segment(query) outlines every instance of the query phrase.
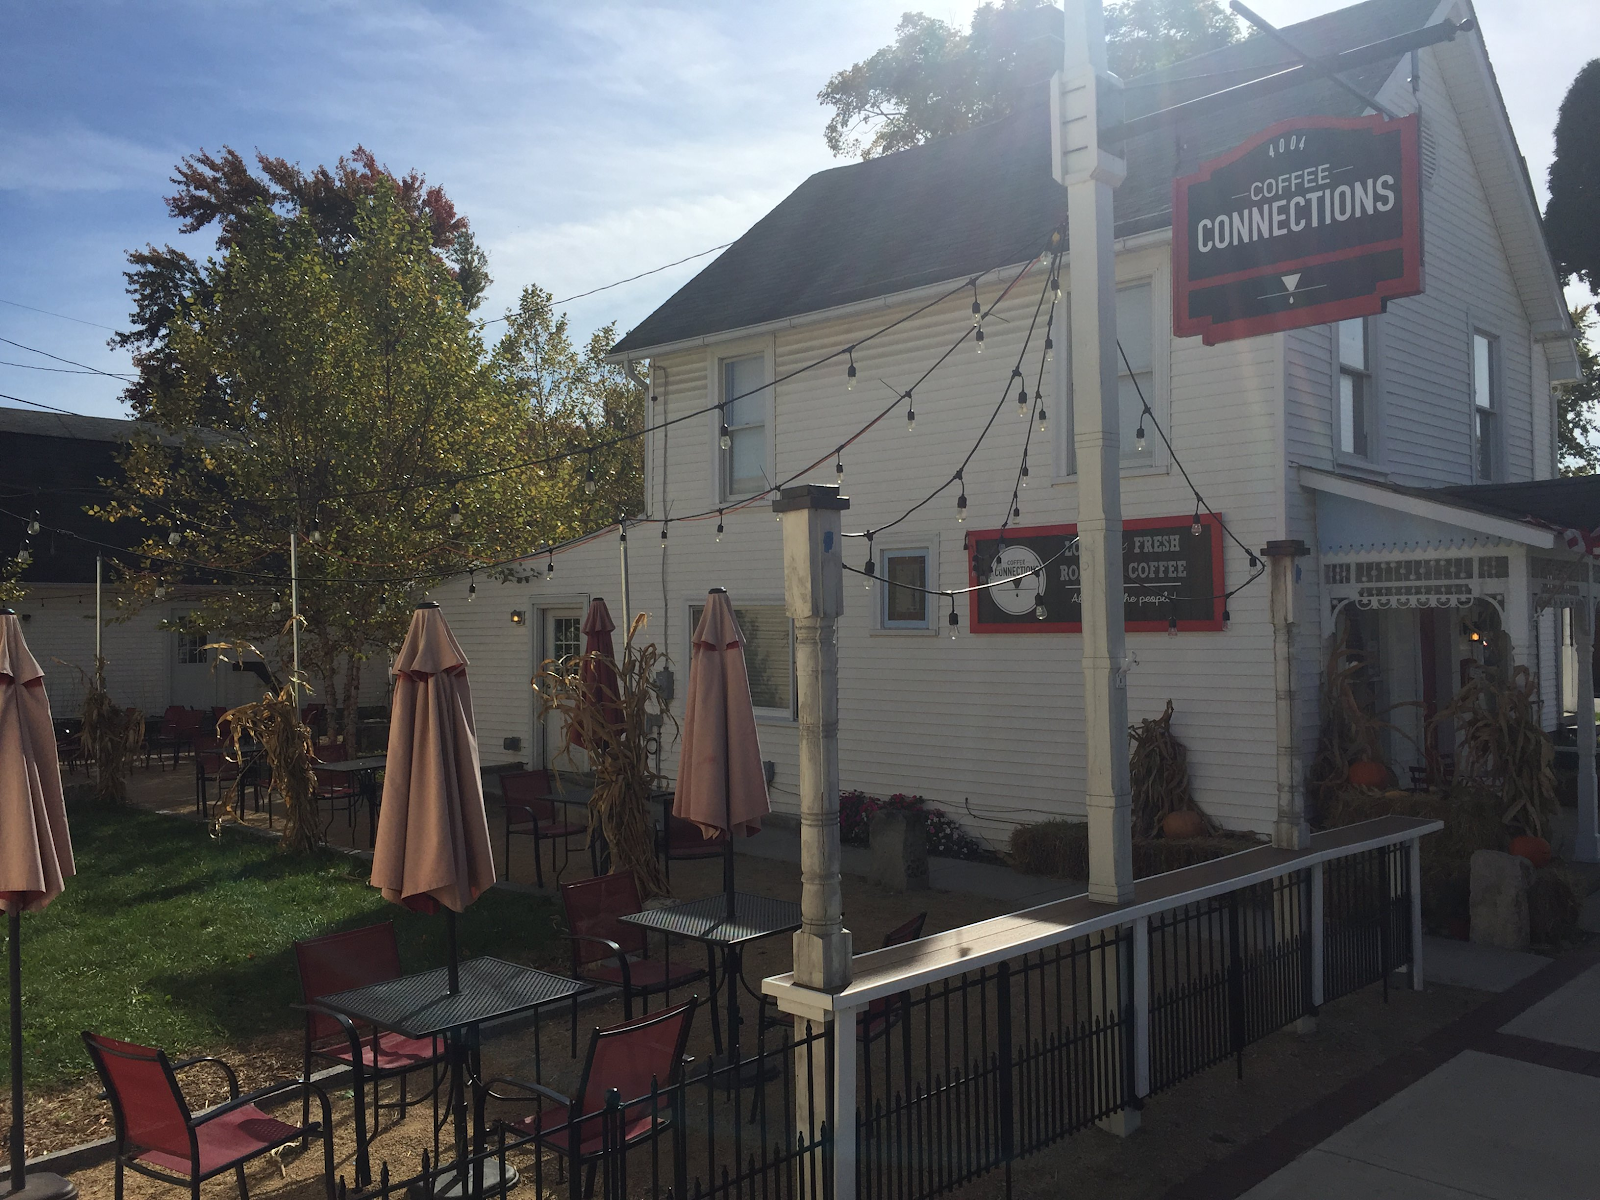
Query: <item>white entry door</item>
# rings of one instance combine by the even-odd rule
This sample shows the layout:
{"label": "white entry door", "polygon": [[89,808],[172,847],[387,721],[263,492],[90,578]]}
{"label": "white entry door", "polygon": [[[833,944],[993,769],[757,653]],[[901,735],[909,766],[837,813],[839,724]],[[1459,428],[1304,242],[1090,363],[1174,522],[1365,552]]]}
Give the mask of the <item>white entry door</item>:
{"label": "white entry door", "polygon": [[[581,656],[583,646],[582,624],[583,609],[575,608],[543,608],[539,661],[555,660],[566,666]],[[557,712],[549,712],[543,718],[541,724],[541,762],[544,767],[573,772],[583,772],[588,770],[587,755],[580,749],[563,750],[564,740],[563,718]]]}
{"label": "white entry door", "polygon": [[208,711],[218,703],[216,678],[212,668],[215,651],[204,648],[210,640],[206,635],[175,631],[172,635],[173,654],[171,704]]}

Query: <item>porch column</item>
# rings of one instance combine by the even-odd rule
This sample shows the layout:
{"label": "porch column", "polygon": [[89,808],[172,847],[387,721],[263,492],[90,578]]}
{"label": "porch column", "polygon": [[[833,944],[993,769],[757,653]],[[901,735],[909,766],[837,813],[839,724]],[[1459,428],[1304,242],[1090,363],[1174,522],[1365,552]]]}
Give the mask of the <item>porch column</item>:
{"label": "porch column", "polygon": [[1582,568],[1585,578],[1581,588],[1580,600],[1573,613],[1574,638],[1577,661],[1577,724],[1576,735],[1579,767],[1577,793],[1577,828],[1573,856],[1576,861],[1592,863],[1600,862],[1600,814],[1597,810],[1596,741],[1596,718],[1593,664],[1595,603],[1591,579],[1592,569],[1586,562]]}
{"label": "porch column", "polygon": [[1070,295],[1072,389],[1082,615],[1082,670],[1084,690],[1085,790],[1089,844],[1089,898],[1102,903],[1121,904],[1133,900],[1127,698],[1122,669],[1125,651],[1120,473],[1120,427],[1112,191],[1126,178],[1126,162],[1102,149],[1098,141],[1104,103],[1120,99],[1120,81],[1107,70],[1101,0],[1066,0],[1064,67],[1061,82],[1061,180],[1067,186],[1071,262]]}
{"label": "porch column", "polygon": [[794,975],[797,985],[828,992],[841,991],[851,979],[851,936],[843,924],[839,826],[837,622],[842,606],[841,512],[850,505],[835,486],[803,485],[784,489],[772,506],[782,521],[786,608],[795,626],[795,652],[798,699],[799,783],[801,806],[802,929],[794,935]]}
{"label": "porch column", "polygon": [[1310,554],[1305,542],[1295,539],[1268,542],[1262,553],[1270,563],[1270,607],[1273,632],[1276,726],[1277,812],[1272,842],[1276,848],[1290,850],[1307,849],[1311,843],[1305,801],[1304,772],[1296,728],[1296,698],[1293,677],[1293,649],[1295,576],[1298,559]]}

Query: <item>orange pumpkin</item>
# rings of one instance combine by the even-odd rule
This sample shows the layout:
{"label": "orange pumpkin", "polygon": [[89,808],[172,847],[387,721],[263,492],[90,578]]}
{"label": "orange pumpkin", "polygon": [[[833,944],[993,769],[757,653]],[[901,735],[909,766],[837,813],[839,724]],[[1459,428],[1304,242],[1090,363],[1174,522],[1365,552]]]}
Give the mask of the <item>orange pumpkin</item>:
{"label": "orange pumpkin", "polygon": [[1361,760],[1350,764],[1347,774],[1350,783],[1355,786],[1373,788],[1381,788],[1387,785],[1389,778],[1388,770],[1382,763],[1369,760]]}
{"label": "orange pumpkin", "polygon": [[1179,839],[1201,837],[1206,833],[1206,825],[1203,817],[1199,812],[1191,810],[1181,810],[1166,814],[1162,821],[1162,834],[1169,839]]}
{"label": "orange pumpkin", "polygon": [[1541,837],[1522,835],[1512,839],[1510,845],[1510,853],[1526,859],[1537,869],[1548,865],[1553,856],[1551,847],[1548,841]]}

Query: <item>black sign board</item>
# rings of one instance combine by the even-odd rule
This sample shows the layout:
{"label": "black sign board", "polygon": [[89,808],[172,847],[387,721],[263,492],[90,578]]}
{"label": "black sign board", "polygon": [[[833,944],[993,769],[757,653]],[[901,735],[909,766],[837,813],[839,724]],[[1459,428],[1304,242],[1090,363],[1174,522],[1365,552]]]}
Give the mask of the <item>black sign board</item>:
{"label": "black sign board", "polygon": [[1190,175],[1174,180],[1173,326],[1176,336],[1200,336],[1208,344],[1380,313],[1389,300],[1422,292],[1421,211],[1417,116],[1388,120],[1376,115],[1358,118],[1302,118],[1279,123]]}
{"label": "black sign board", "polygon": [[[1063,525],[974,531],[970,536],[972,585],[999,583],[970,592],[971,625],[976,633],[1082,632],[1077,526]],[[1124,521],[1123,550],[1125,628],[1132,632],[1168,632],[1170,619],[1177,617],[1179,631],[1221,631],[1225,605],[1221,524],[1207,514],[1198,518],[1200,534],[1194,532],[1195,517],[1175,517]]]}

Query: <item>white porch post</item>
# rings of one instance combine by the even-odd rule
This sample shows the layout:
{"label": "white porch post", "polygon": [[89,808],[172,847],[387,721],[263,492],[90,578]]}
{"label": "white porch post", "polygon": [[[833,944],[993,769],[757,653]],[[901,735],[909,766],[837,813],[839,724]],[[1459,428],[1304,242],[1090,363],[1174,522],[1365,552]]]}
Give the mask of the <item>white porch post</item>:
{"label": "white porch post", "polygon": [[1071,360],[1082,614],[1082,669],[1085,693],[1085,799],[1089,832],[1090,899],[1111,905],[1133,899],[1126,687],[1121,671],[1125,653],[1120,472],[1120,433],[1112,190],[1126,177],[1126,164],[1099,147],[1102,101],[1118,92],[1121,82],[1107,71],[1101,0],[1066,0],[1064,68],[1061,85],[1061,179],[1068,189],[1072,349]]}
{"label": "white porch post", "polygon": [[[841,514],[850,505],[835,486],[804,485],[784,489],[772,506],[782,521],[786,609],[795,626],[795,662],[798,698],[799,787],[801,803],[802,928],[793,937],[794,983],[827,994],[843,990],[851,982],[852,936],[843,923],[839,818],[837,621],[843,601]],[[823,1020],[833,1019],[833,1194],[836,1200],[853,1200],[855,1179],[855,1024],[852,1012],[843,1021],[820,1005],[808,1011],[794,1008],[798,1034],[807,1020],[819,1031]],[[797,1064],[796,1115],[802,1137],[815,1138],[825,1107],[827,1071],[823,1056],[800,1049]],[[802,1170],[816,1171],[822,1159],[819,1153],[802,1162]]]}
{"label": "white porch post", "polygon": [[1597,809],[1597,783],[1595,753],[1596,723],[1593,664],[1595,602],[1591,578],[1593,569],[1586,562],[1582,567],[1585,576],[1580,592],[1580,600],[1573,612],[1574,639],[1577,662],[1577,724],[1576,735],[1579,767],[1577,793],[1577,829],[1573,857],[1577,862],[1600,862],[1600,813]]}
{"label": "white porch post", "polygon": [[1295,575],[1298,559],[1310,553],[1303,540],[1270,541],[1262,551],[1271,563],[1270,599],[1275,683],[1277,751],[1277,811],[1272,844],[1279,849],[1296,850],[1310,847],[1309,823],[1305,805],[1304,773],[1296,728],[1296,699],[1293,678],[1293,652]]}

